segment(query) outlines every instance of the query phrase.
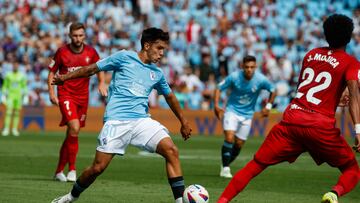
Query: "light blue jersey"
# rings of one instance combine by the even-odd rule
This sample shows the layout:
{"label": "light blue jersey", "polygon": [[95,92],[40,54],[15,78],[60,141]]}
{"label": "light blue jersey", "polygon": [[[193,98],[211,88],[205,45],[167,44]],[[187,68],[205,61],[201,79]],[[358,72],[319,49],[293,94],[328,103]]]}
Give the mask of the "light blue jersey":
{"label": "light blue jersey", "polygon": [[152,89],[156,89],[159,94],[167,95],[171,93],[171,90],[165,78],[161,69],[154,64],[145,64],[141,61],[136,52],[123,50],[101,60],[96,63],[100,71],[113,71],[112,79],[109,87],[108,96],[108,101],[104,116],[104,122],[110,120],[135,120],[141,118],[149,117],[148,112],[148,97]]}
{"label": "light blue jersey", "polygon": [[244,76],[244,70],[233,72],[233,73],[226,77],[223,81],[218,84],[218,89],[221,91],[228,89],[230,89],[231,92],[227,102],[226,111],[230,111],[242,116],[246,118],[252,118],[254,112],[256,101],[258,97],[261,90],[264,89],[270,92],[274,92],[275,88],[273,84],[261,73],[256,70],[251,80],[247,80]]}

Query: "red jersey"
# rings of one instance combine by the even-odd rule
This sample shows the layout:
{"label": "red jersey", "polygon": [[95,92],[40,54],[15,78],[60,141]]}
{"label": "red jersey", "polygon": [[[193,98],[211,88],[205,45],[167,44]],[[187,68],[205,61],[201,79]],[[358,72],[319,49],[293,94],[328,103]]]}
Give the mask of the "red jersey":
{"label": "red jersey", "polygon": [[[325,121],[324,119],[333,123],[335,122],[335,113],[342,94],[346,86],[346,81],[351,80],[360,80],[360,63],[353,57],[342,50],[333,49],[326,47],[321,48],[317,48],[310,51],[305,55],[300,73],[297,92],[295,97],[284,114],[284,120],[289,123],[304,125],[310,125],[315,123],[319,124]],[[299,110],[296,115],[291,115],[290,110]],[[304,117],[308,117],[308,119],[297,118],[295,117]],[[286,114],[290,112],[290,116]],[[321,122],[319,117],[321,117]]]}
{"label": "red jersey", "polygon": [[[74,71],[82,67],[82,66],[86,66],[94,63],[99,60],[99,56],[95,49],[90,46],[84,44],[83,49],[81,53],[76,53],[72,51],[69,44],[68,44],[58,49],[51,64],[49,66],[50,71],[55,73],[59,70],[59,74],[66,74]],[[74,99],[80,103],[88,103],[89,89],[89,78],[77,78],[79,79],[68,80],[62,85],[57,86],[59,100],[63,100],[69,98],[69,97]]]}

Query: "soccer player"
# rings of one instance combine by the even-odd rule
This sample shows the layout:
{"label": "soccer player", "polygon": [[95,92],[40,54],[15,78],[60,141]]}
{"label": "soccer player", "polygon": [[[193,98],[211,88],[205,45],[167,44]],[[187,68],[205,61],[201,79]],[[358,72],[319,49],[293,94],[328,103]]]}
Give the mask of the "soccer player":
{"label": "soccer player", "polygon": [[[82,78],[66,82],[65,84],[57,87],[57,97],[51,84],[51,83],[56,73],[63,74],[69,73],[81,68],[83,66],[89,65],[98,61],[99,57],[95,49],[84,43],[85,39],[85,28],[83,24],[79,23],[72,23],[69,28],[69,35],[71,42],[58,49],[52,61],[49,66],[48,85],[50,99],[52,103],[59,106],[62,117],[60,124],[60,126],[67,126],[66,135],[60,150],[58,163],[54,179],[62,182],[71,181],[76,181],[76,158],[78,151],[78,137],[80,128],[85,126],[86,115],[88,106],[89,88],[89,77]],[[98,88],[101,95],[106,96],[107,92],[107,89],[104,82],[104,77],[103,73],[99,73],[98,75],[99,84]],[[69,164],[69,171],[66,177],[63,171],[66,164]]]}
{"label": "soccer player", "polygon": [[10,123],[12,118],[12,128],[11,133],[15,136],[19,136],[18,126],[19,122],[20,112],[22,108],[23,104],[28,104],[27,87],[27,80],[25,75],[19,71],[19,63],[14,61],[13,66],[13,71],[7,74],[5,77],[2,89],[2,96],[1,100],[4,105],[5,103],[6,109],[4,127],[2,132],[2,136],[8,136],[10,132]]}
{"label": "soccer player", "polygon": [[109,88],[108,102],[104,116],[104,125],[98,137],[98,144],[93,164],[84,171],[75,183],[70,193],[69,193],[52,201],[55,203],[74,202],[83,191],[91,185],[100,174],[104,171],[111,161],[114,155],[124,155],[126,149],[129,144],[150,152],[156,152],[165,158],[168,180],[172,190],[174,197],[176,203],[182,203],[182,196],[185,187],[179,159],[178,150],[169,135],[165,127],[158,122],[150,118],[148,112],[148,97],[152,89],[156,89],[159,94],[163,94],[167,102],[181,124],[180,132],[185,140],[189,138],[191,133],[191,129],[187,121],[184,117],[178,101],[172,92],[167,82],[161,69],[154,65],[160,61],[164,54],[164,50],[168,47],[169,37],[168,33],[156,28],[148,28],[143,31],[141,39],[141,51],[137,52],[123,50],[116,53],[93,64],[82,68],[74,72],[54,78],[54,84],[60,84],[73,78],[86,77],[102,71],[113,71],[113,76]]}
{"label": "soccer player", "polygon": [[349,88],[349,111],[355,126],[355,151],[360,152],[360,108],[359,104],[360,98],[358,83],[360,79],[360,64],[356,59],[345,52],[346,45],[350,42],[354,25],[351,19],[344,15],[334,14],[327,18],[323,23],[324,34],[329,46],[317,48],[310,51],[305,55],[300,73],[296,96],[284,112],[282,121],[274,126],[252,160],[234,176],[218,200],[218,203],[226,203],[231,200],[246,187],[250,180],[259,174],[269,166],[286,161],[290,163],[294,162],[298,156],[307,151],[318,165],[324,162],[340,170],[341,174],[337,183],[331,190],[323,196],[322,203],[337,203],[339,198],[352,190],[359,181],[359,167],[352,150],[340,133],[339,129],[335,127],[335,111],[345,87]]}
{"label": "soccer player", "polygon": [[[242,147],[247,139],[250,132],[252,120],[257,99],[262,89],[266,90],[270,92],[268,102],[261,112],[264,117],[268,116],[276,95],[274,85],[261,73],[255,70],[257,66],[255,57],[248,55],[243,58],[242,70],[237,71],[231,74],[218,84],[218,86],[215,90],[214,97],[214,111],[217,118],[223,121],[223,126],[225,137],[221,151],[222,163],[222,167],[220,173],[220,177],[231,178],[232,176],[229,165],[233,162],[239,154]],[[225,114],[223,109],[219,106],[220,92],[230,90],[229,98],[227,102]]]}

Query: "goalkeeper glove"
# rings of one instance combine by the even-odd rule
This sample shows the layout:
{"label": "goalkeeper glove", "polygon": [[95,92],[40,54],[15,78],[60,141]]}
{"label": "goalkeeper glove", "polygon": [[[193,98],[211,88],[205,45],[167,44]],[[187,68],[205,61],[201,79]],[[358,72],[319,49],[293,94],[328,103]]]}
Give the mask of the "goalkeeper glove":
{"label": "goalkeeper glove", "polygon": [[23,105],[28,105],[29,101],[29,97],[26,95],[24,95],[23,98]]}
{"label": "goalkeeper glove", "polygon": [[5,104],[6,102],[6,98],[5,94],[2,94],[1,97],[1,103]]}

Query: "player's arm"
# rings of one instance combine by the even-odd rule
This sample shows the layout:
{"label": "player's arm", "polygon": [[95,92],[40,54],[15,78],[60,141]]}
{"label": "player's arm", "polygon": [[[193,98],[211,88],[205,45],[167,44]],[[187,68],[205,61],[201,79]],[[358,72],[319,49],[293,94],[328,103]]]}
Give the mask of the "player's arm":
{"label": "player's arm", "polygon": [[343,107],[348,106],[349,102],[349,91],[347,87],[346,88],[342,94],[340,101],[338,105],[339,107]]}
{"label": "player's arm", "polygon": [[51,84],[54,85],[62,85],[65,81],[73,79],[80,78],[89,77],[101,71],[98,68],[96,63],[94,63],[88,66],[85,66],[73,72],[67,73],[69,74],[58,75],[54,76],[54,77]]}
{"label": "player's arm", "polygon": [[105,82],[105,76],[104,72],[100,71],[97,73],[98,83],[98,90],[102,97],[103,96],[107,96],[107,88]]}
{"label": "player's arm", "polygon": [[166,101],[175,115],[177,117],[181,124],[181,128],[180,131],[182,135],[182,137],[186,140],[191,136],[191,132],[192,130],[188,122],[183,115],[180,105],[175,95],[172,92],[164,96],[166,100]]}
{"label": "player's arm", "polygon": [[47,85],[48,83],[48,88],[50,100],[52,104],[58,105],[59,103],[57,96],[55,95],[54,86],[52,84],[53,81],[55,76],[55,73],[51,71],[49,71]]}
{"label": "player's arm", "polygon": [[270,111],[272,108],[273,104],[275,100],[276,94],[277,96],[276,91],[271,91],[269,96],[268,101],[264,108],[263,108],[261,112],[264,117],[267,117],[269,115]]}
{"label": "player's arm", "polygon": [[232,86],[234,80],[234,76],[236,79],[237,75],[230,74],[232,75],[227,76],[224,80],[218,83],[216,88],[214,91],[214,100],[213,98],[214,104],[214,112],[217,118],[220,120],[223,118],[224,112],[223,107],[222,109],[219,105],[219,103],[221,96],[221,91],[223,91],[227,89]]}
{"label": "player's arm", "polygon": [[10,83],[8,75],[6,75],[4,81],[2,88],[1,102],[5,104],[6,102],[6,98],[8,91]]}
{"label": "player's arm", "polygon": [[23,104],[27,105],[29,101],[28,95],[28,91],[27,82],[26,75],[23,75],[23,77],[20,83],[21,91],[22,89]]}
{"label": "player's arm", "polygon": [[360,104],[359,106],[360,100],[360,93],[358,83],[356,80],[349,80],[347,81],[347,85],[349,92],[349,111],[353,121],[355,128],[356,137],[355,138],[355,144],[354,149],[358,152],[360,152]]}
{"label": "player's arm", "polygon": [[214,112],[216,117],[220,120],[222,119],[224,114],[224,110],[219,106],[219,104],[221,93],[220,89],[216,88],[214,91],[214,99],[213,97],[214,103]]}

